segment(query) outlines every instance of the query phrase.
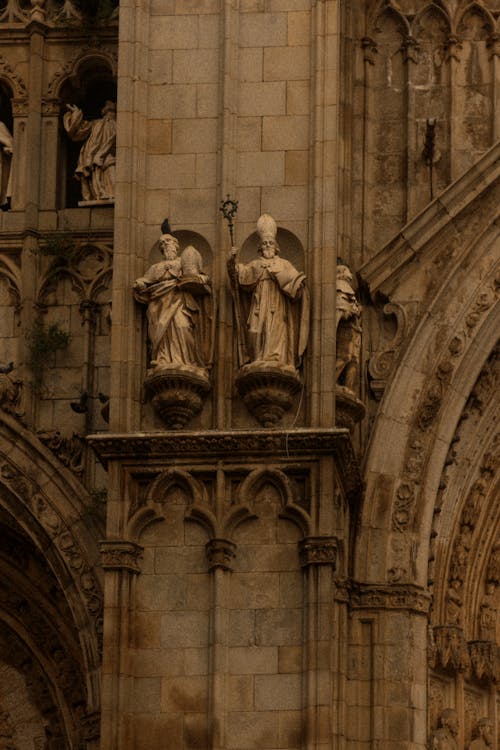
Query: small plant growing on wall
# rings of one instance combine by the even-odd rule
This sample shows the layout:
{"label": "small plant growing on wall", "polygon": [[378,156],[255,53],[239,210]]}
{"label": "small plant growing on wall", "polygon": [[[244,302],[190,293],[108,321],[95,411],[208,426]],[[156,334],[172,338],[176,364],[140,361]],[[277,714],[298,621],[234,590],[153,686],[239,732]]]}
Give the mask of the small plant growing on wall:
{"label": "small plant growing on wall", "polygon": [[33,378],[32,385],[35,390],[39,391],[43,382],[44,370],[50,355],[67,347],[71,337],[69,333],[62,330],[56,322],[46,328],[41,320],[37,320],[32,329],[28,332],[26,337],[28,342],[29,354],[27,364],[33,374]]}
{"label": "small plant growing on wall", "polygon": [[74,237],[69,233],[65,232],[63,233],[57,233],[42,235],[41,241],[33,253],[44,256],[53,257],[58,263],[65,263],[70,261],[76,255],[77,247]]}

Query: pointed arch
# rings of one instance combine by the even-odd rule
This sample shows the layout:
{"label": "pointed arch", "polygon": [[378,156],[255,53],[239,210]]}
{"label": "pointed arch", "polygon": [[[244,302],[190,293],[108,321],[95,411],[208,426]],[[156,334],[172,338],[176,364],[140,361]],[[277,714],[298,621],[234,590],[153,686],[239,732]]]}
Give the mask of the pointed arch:
{"label": "pointed arch", "polygon": [[298,526],[304,536],[310,534],[311,519],[304,509],[299,504],[299,498],[298,489],[294,482],[281,470],[270,467],[256,469],[249,474],[242,483],[238,492],[238,502],[254,511],[255,505],[255,498],[260,489],[267,484],[271,484],[277,491],[280,497],[281,507],[280,516],[288,519]]}
{"label": "pointed arch", "polygon": [[469,17],[478,16],[484,19],[485,41],[494,32],[496,24],[494,18],[487,8],[475,1],[471,2],[462,9],[457,16],[456,21],[456,26],[458,34],[463,34],[466,21]]}

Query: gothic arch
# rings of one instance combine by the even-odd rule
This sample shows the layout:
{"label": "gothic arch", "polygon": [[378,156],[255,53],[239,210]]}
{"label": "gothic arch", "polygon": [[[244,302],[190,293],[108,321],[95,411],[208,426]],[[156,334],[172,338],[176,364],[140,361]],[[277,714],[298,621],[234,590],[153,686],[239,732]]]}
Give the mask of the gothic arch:
{"label": "gothic arch", "polygon": [[86,710],[93,712],[100,709],[99,679],[102,620],[102,597],[99,553],[96,542],[100,533],[91,515],[87,512],[88,498],[87,493],[71,472],[62,465],[42,444],[35,436],[8,415],[0,411],[0,514],[24,536],[36,555],[43,560],[61,598],[61,608],[67,608],[67,627],[74,635],[75,642],[78,646],[78,659],[84,678],[86,694]]}
{"label": "gothic arch", "polygon": [[[498,199],[495,176],[497,145],[472,170],[442,193],[434,202],[370,263],[361,271],[371,288],[371,292],[391,301],[406,299],[410,288],[418,289],[419,320],[407,337],[375,421],[365,467],[367,487],[357,544],[356,575],[362,579],[376,581],[413,579],[425,587],[427,580],[428,546],[440,477],[460,415],[485,362],[496,345],[500,323],[500,264],[497,260],[500,236],[496,222]],[[379,274],[382,256],[392,255],[392,270],[387,270],[383,282]],[[475,179],[482,180],[482,190],[469,192]],[[454,228],[448,227],[453,215]]]}
{"label": "gothic arch", "polygon": [[58,69],[48,84],[47,93],[47,97],[52,98],[60,97],[63,87],[66,82],[70,82],[73,86],[80,83],[82,75],[90,68],[97,65],[102,65],[108,70],[112,77],[116,79],[117,73],[117,55],[113,49],[106,47],[95,47],[89,46],[82,49],[78,55]]}

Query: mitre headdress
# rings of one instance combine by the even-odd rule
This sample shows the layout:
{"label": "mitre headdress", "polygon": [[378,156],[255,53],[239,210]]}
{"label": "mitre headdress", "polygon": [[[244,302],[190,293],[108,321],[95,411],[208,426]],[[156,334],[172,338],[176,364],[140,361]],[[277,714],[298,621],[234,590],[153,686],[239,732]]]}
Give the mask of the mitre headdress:
{"label": "mitre headdress", "polygon": [[276,240],[277,230],[277,225],[274,219],[271,215],[267,214],[262,214],[259,218],[256,226],[258,234],[261,240],[270,240],[268,239]]}

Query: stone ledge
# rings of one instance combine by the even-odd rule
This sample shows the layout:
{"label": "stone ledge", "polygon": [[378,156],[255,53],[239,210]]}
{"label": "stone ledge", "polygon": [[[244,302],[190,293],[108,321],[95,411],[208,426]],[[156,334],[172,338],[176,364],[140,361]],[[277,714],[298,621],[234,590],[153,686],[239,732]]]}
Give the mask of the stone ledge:
{"label": "stone ledge", "polygon": [[273,460],[307,458],[333,455],[337,463],[337,468],[344,490],[349,498],[359,497],[363,486],[359,465],[356,458],[348,430],[343,428],[329,429],[257,430],[209,431],[180,431],[175,433],[97,434],[88,436],[87,440],[105,467],[113,461],[129,465],[139,462],[166,461],[171,465],[176,458],[191,458],[195,461],[237,458],[247,459],[267,457]]}

